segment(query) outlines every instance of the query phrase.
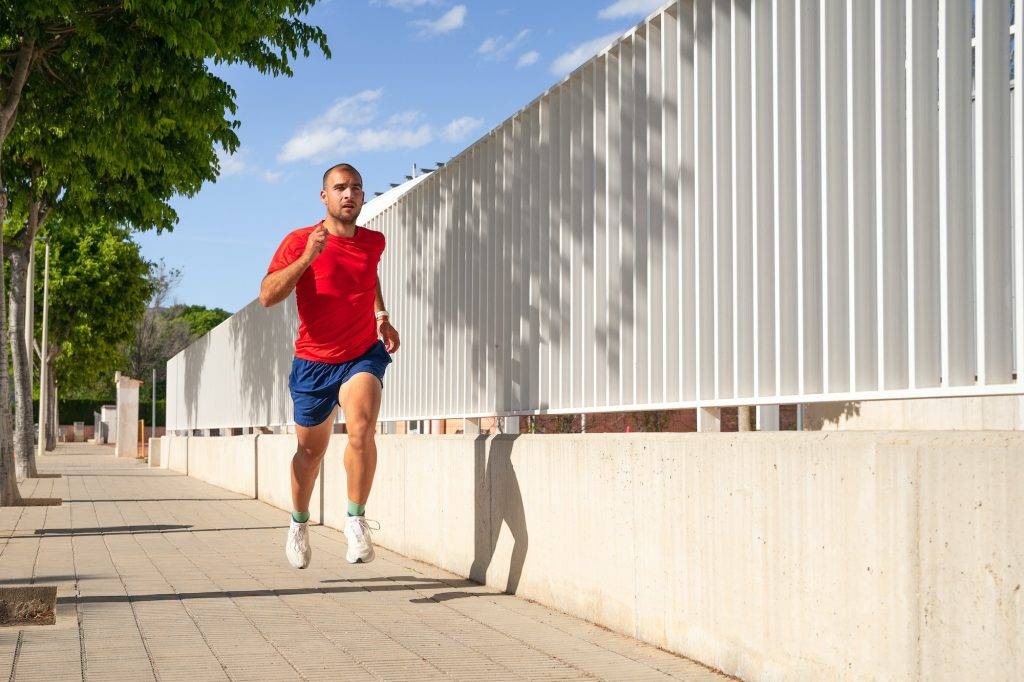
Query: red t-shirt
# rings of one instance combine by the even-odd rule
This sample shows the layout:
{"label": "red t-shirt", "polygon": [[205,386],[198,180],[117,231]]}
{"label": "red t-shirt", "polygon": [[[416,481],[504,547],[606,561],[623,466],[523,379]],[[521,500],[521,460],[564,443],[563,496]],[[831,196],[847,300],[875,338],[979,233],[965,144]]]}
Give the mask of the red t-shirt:
{"label": "red t-shirt", "polygon": [[[299,321],[298,337],[295,342],[295,356],[303,359],[331,363],[345,362],[363,355],[377,340],[374,306],[378,264],[385,247],[385,238],[383,233],[358,226],[352,239],[328,234],[325,247],[297,281],[296,292]],[[268,274],[288,266],[303,254],[309,235],[319,224],[297,229],[288,234],[280,244],[268,268]]]}

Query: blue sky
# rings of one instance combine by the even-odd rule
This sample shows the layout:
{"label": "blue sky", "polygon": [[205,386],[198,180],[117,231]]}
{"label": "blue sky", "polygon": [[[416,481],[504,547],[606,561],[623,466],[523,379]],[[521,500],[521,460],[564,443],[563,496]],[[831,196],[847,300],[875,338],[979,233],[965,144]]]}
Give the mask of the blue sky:
{"label": "blue sky", "polygon": [[318,196],[323,168],[344,159],[362,170],[369,197],[411,174],[413,162],[425,167],[449,159],[559,80],[623,32],[662,5],[667,0],[494,0],[325,0],[306,18],[326,30],[334,58],[326,60],[319,53],[295,63],[293,78],[271,78],[243,68],[224,68],[217,71],[237,89],[240,148],[234,156],[222,158],[222,177],[193,197],[174,201],[181,220],[172,233],[138,235],[145,257],[182,269],[184,277],[173,297],[180,302],[222,307],[234,312],[255,298],[263,272],[279,240],[293,228],[314,223],[324,215]]}

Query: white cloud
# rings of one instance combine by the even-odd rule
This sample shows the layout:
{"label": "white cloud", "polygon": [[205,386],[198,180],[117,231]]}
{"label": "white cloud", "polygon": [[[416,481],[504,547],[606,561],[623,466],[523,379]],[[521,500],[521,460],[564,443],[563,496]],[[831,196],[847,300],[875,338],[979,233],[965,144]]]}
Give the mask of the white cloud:
{"label": "white cloud", "polygon": [[517,68],[523,68],[535,64],[539,59],[540,54],[536,51],[531,51],[521,55],[518,60],[517,64]]}
{"label": "white cloud", "polygon": [[387,126],[409,126],[420,120],[422,117],[422,113],[418,111],[413,110],[411,111],[402,112],[392,115],[388,120]]}
{"label": "white cloud", "polygon": [[459,141],[482,124],[482,120],[466,116],[456,119],[440,130],[422,120],[424,114],[415,110],[399,112],[386,117],[380,114],[379,107],[382,90],[367,90],[350,97],[339,99],[324,113],[301,127],[284,145],[278,155],[279,162],[292,162],[302,160],[319,161],[342,154],[347,155],[360,152],[388,151],[420,148],[440,138],[452,142]]}
{"label": "white cloud", "polygon": [[449,142],[458,142],[463,140],[479,128],[484,123],[482,119],[467,116],[463,116],[452,121],[442,130],[442,137]]}
{"label": "white cloud", "polygon": [[220,177],[228,177],[242,174],[248,171],[248,165],[243,159],[241,153],[229,154],[224,149],[218,149],[217,156],[220,168]]}
{"label": "white cloud", "polygon": [[436,20],[432,21],[428,20],[419,20],[410,23],[421,29],[421,34],[426,35],[440,35],[445,34],[462,27],[464,24],[467,10],[465,5],[456,5]]}
{"label": "white cloud", "polygon": [[280,181],[283,175],[283,172],[277,171],[264,170],[262,174],[263,179],[268,183],[275,184]]}
{"label": "white cloud", "polygon": [[506,40],[504,36],[500,35],[487,38],[480,46],[477,50],[478,54],[483,54],[487,59],[502,60],[507,58],[511,52],[518,48],[521,43],[527,38],[530,32],[529,29],[524,29],[517,34],[513,38]]}
{"label": "white cloud", "polygon": [[374,0],[373,4],[383,5],[408,11],[428,5],[439,5],[441,0]]}
{"label": "white cloud", "polygon": [[617,19],[631,17],[645,17],[647,16],[665,4],[665,0],[619,0],[599,11],[598,16],[602,19]]}
{"label": "white cloud", "polygon": [[604,48],[610,45],[620,35],[616,33],[599,37],[579,45],[570,51],[561,55],[555,59],[551,66],[551,72],[559,76],[567,74],[592,57]]}

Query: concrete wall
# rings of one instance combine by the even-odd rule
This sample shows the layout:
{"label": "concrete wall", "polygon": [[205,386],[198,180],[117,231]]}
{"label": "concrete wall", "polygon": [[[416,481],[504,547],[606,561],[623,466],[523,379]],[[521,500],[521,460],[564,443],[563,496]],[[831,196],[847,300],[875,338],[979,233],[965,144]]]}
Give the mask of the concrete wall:
{"label": "concrete wall", "polygon": [[[379,544],[696,659],[746,679],[1012,679],[1024,666],[1024,514],[1024,433],[992,432],[883,433],[879,432],[470,436],[379,436],[379,465],[367,515],[380,521]],[[259,498],[288,510],[288,468],[295,437],[266,435],[257,438]],[[344,522],[343,436],[335,436],[324,463],[325,521],[336,528]],[[189,446],[191,460],[215,451],[226,438],[193,438]]]}
{"label": "concrete wall", "polygon": [[[182,473],[188,473],[189,438],[181,436],[164,436],[161,448],[166,457],[167,463],[165,468]],[[203,444],[199,450],[204,450],[210,444]]]}
{"label": "concrete wall", "polygon": [[1024,396],[985,396],[978,397],[921,399],[913,400],[846,402],[811,404],[805,406],[805,430],[1024,430]]}
{"label": "concrete wall", "polygon": [[188,475],[220,487],[252,497],[256,497],[256,487],[257,459],[256,444],[257,436],[253,435],[201,439],[192,439],[190,446],[199,442],[204,445],[199,451],[189,456]]}

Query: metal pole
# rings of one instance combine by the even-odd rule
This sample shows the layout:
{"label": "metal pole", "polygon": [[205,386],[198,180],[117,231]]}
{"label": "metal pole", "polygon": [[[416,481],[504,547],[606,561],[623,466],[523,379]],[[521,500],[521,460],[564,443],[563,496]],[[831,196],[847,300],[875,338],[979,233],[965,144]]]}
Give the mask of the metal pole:
{"label": "metal pole", "polygon": [[46,407],[47,393],[48,369],[46,360],[48,345],[48,298],[50,246],[48,238],[45,242],[44,281],[43,317],[42,326],[42,341],[40,349],[40,389],[39,428],[37,450],[38,455],[42,457],[45,447],[45,432],[47,417],[47,411]]}
{"label": "metal pole", "polygon": [[156,379],[156,370],[155,367],[152,371],[152,396],[151,413],[152,417],[151,426],[151,438],[155,437],[156,419],[156,402],[157,398]]}
{"label": "metal pole", "polygon": [[34,243],[30,246],[29,255],[26,294],[26,315],[25,338],[28,366],[28,377],[31,384],[34,373],[34,273],[35,266],[34,261],[34,256],[35,250]]}

